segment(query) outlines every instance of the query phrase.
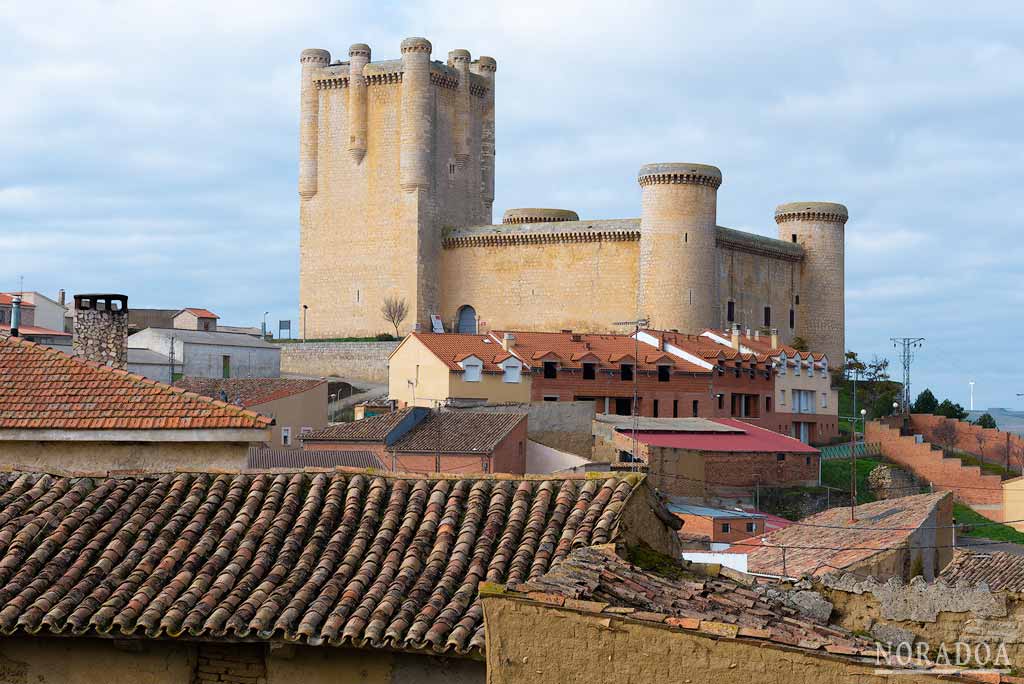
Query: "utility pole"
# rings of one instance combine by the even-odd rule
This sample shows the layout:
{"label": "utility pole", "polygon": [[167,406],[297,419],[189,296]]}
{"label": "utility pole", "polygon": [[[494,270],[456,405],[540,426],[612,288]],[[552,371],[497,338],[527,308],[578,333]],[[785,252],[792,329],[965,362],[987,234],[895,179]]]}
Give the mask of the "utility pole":
{"label": "utility pole", "polygon": [[175,338],[173,335],[170,340],[170,351],[169,355],[170,373],[170,380],[169,384],[174,384],[175,380]]}
{"label": "utility pole", "polygon": [[613,325],[623,326],[630,325],[634,326],[634,352],[632,414],[632,447],[633,459],[632,470],[639,471],[638,450],[639,409],[638,404],[639,400],[638,393],[639,361],[639,332],[641,328],[649,326],[649,320],[644,317],[631,321],[614,322]]}
{"label": "utility pole", "polygon": [[910,376],[911,364],[913,359],[914,349],[920,348],[925,340],[923,337],[917,338],[906,337],[898,338],[894,337],[890,339],[894,345],[894,349],[899,350],[903,371],[903,397],[902,406],[904,415],[909,413],[911,401],[911,393]]}

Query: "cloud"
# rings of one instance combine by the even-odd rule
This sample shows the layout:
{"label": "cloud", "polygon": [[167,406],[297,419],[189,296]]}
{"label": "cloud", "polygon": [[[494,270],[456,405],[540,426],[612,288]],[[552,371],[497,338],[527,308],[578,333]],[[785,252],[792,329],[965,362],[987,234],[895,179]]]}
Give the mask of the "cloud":
{"label": "cloud", "polygon": [[58,11],[38,2],[0,5],[0,86],[4,93],[0,125],[0,289],[13,289],[23,274],[27,289],[126,292],[136,306],[200,305],[214,308],[227,323],[258,323],[266,309],[279,318],[297,318],[298,212],[296,192],[299,51],[323,46],[342,59],[350,42],[369,42],[375,59],[396,58],[402,37],[425,34],[434,44],[436,59],[457,46],[497,58],[498,153],[496,215],[509,206],[565,206],[593,218],[640,215],[636,169],[653,160],[716,163],[723,171],[718,222],[776,236],[774,205],[793,200],[837,200],[847,205],[848,346],[866,355],[890,352],[889,336],[911,334],[929,338],[915,365],[915,385],[966,402],[966,373],[977,373],[976,403],[1020,406],[1010,387],[1024,382],[1012,364],[1003,383],[965,361],[1011,356],[1024,327],[1015,314],[1022,305],[1019,183],[1024,174],[1024,139],[1015,114],[1024,108],[1024,25],[1017,5],[1003,2],[970,5],[787,2],[689,3],[536,2],[441,5],[423,2],[327,3],[310,12],[277,2],[64,2]]}

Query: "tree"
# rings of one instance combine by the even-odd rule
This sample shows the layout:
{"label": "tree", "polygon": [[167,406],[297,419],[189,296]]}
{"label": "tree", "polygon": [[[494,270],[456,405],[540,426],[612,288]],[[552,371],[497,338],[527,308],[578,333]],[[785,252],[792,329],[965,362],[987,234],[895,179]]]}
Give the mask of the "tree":
{"label": "tree", "polygon": [[962,406],[957,403],[953,403],[948,399],[944,399],[938,406],[935,412],[935,415],[939,415],[956,420],[964,420],[967,416],[967,412]]}
{"label": "tree", "polygon": [[991,414],[987,413],[983,413],[974,424],[983,428],[994,429],[998,429],[997,423]]}
{"label": "tree", "polygon": [[387,297],[384,302],[381,308],[381,312],[385,320],[394,325],[396,338],[399,337],[399,327],[408,315],[408,306],[405,299],[397,297]]}
{"label": "tree", "polygon": [[918,396],[913,405],[913,412],[923,414],[935,414],[938,408],[939,402],[929,388],[925,388]]}
{"label": "tree", "polygon": [[866,365],[860,360],[856,352],[850,351],[845,354],[844,371],[848,379],[853,377],[856,374],[863,374],[866,369]]}
{"label": "tree", "polygon": [[953,449],[957,441],[958,433],[956,423],[949,421],[942,421],[933,429],[933,439],[943,447],[944,451]]}
{"label": "tree", "polygon": [[806,340],[799,336],[795,336],[792,340],[790,346],[796,350],[801,352],[805,352],[809,351],[809,346]]}

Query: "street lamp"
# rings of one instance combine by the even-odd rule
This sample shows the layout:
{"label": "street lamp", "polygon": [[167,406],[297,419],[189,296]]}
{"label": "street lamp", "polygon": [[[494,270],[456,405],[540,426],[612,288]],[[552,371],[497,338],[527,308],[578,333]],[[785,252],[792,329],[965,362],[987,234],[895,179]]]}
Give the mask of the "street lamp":
{"label": "street lamp", "polygon": [[269,313],[268,311],[263,312],[262,332],[262,336],[265,340],[267,336],[267,327],[266,318]]}
{"label": "street lamp", "polygon": [[304,304],[302,305],[303,311],[303,343],[307,342],[306,341],[307,335],[307,321],[308,305]]}
{"label": "street lamp", "polygon": [[893,413],[894,417],[897,414],[899,406],[899,402],[893,402],[892,407],[893,405]]}

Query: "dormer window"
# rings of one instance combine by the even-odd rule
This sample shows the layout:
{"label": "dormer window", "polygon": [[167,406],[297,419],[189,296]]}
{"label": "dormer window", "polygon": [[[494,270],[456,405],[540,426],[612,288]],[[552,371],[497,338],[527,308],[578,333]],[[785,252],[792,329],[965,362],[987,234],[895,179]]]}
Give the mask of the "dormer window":
{"label": "dormer window", "polygon": [[596,377],[596,372],[597,364],[592,362],[585,362],[582,364],[583,372],[583,380],[594,380]]}
{"label": "dormer window", "polygon": [[463,362],[463,380],[466,382],[480,382],[482,377],[482,362],[475,358],[470,358]]}
{"label": "dormer window", "polygon": [[671,378],[671,366],[664,365],[657,366],[658,374],[658,382],[669,382]]}
{"label": "dormer window", "polygon": [[521,383],[522,365],[517,359],[511,358],[504,361],[501,365],[503,369],[503,382],[508,383]]}
{"label": "dormer window", "polygon": [[787,368],[788,364],[786,355],[787,354],[783,353],[778,356],[778,375],[782,376],[786,375]]}
{"label": "dormer window", "polygon": [[634,377],[634,367],[632,364],[624,363],[620,365],[620,377],[622,381],[632,381]]}
{"label": "dormer window", "polygon": [[543,377],[546,379],[553,379],[557,378],[557,363],[553,361],[545,361],[544,366]]}
{"label": "dormer window", "polygon": [[796,376],[801,376],[801,367],[803,363],[799,356],[795,359],[794,374]]}
{"label": "dormer window", "polygon": [[827,360],[823,360],[821,365],[822,371],[822,377],[827,378],[829,375],[828,363]]}

